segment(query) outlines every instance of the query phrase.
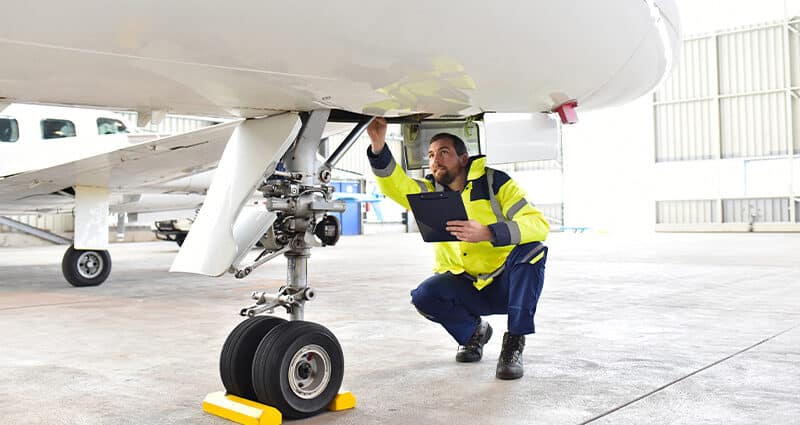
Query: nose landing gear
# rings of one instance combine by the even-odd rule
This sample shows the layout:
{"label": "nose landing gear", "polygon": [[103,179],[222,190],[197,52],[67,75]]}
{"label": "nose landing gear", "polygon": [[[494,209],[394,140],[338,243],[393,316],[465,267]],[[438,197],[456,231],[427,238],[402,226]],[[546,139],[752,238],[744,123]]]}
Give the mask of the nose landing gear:
{"label": "nose landing gear", "polygon": [[[339,221],[328,212],[344,212],[345,204],[331,200],[333,187],[325,183],[330,176],[325,172],[346,149],[339,148],[324,167],[316,160],[321,133],[330,112],[322,110],[313,112],[304,119],[304,128],[291,151],[284,155],[284,169],[267,178],[259,188],[266,198],[265,207],[277,216],[270,230],[261,239],[265,250],[251,265],[232,267],[230,271],[238,278],[244,278],[260,265],[282,254],[287,258],[287,283],[276,293],[254,292],[251,297],[256,303],[240,310],[240,315],[248,318],[234,328],[224,344],[220,358],[220,374],[227,394],[210,393],[202,405],[207,412],[241,423],[279,424],[283,417],[297,419],[313,416],[325,410],[343,410],[355,407],[355,398],[349,393],[339,393],[345,371],[342,348],[333,333],[322,325],[304,320],[304,304],[315,298],[314,290],[307,285],[307,264],[311,248],[317,246],[331,246],[337,243],[340,233]],[[342,144],[351,146],[367,125],[368,121],[358,125]],[[283,307],[290,316],[290,321],[260,314],[272,314],[277,307]]]}

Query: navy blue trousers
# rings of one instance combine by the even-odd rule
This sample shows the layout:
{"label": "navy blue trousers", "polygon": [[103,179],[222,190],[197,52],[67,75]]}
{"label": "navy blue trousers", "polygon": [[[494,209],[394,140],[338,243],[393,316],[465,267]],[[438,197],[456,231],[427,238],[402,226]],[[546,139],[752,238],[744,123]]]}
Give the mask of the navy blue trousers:
{"label": "navy blue trousers", "polygon": [[542,247],[543,257],[533,264],[529,263],[539,254],[535,252],[542,243],[536,242],[516,246],[507,257],[504,270],[492,283],[480,290],[475,288],[470,277],[465,274],[455,275],[449,272],[434,275],[424,281],[415,289],[411,291],[412,302],[419,312],[428,319],[441,324],[459,344],[465,344],[472,335],[482,316],[494,314],[508,314],[507,328],[510,333],[521,335],[535,333],[534,317],[539,297],[543,286],[547,247]]}

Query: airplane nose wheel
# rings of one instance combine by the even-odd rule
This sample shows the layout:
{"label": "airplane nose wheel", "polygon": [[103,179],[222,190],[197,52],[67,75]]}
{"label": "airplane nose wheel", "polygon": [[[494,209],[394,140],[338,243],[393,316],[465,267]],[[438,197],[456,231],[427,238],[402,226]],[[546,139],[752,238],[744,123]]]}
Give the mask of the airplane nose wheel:
{"label": "airplane nose wheel", "polygon": [[277,326],[284,324],[286,320],[277,317],[265,316],[256,316],[242,322],[233,329],[224,343],[220,358],[220,373],[222,381],[227,393],[242,397],[253,401],[257,398],[253,389],[252,374],[252,368],[253,360],[256,350],[264,337]]}
{"label": "airplane nose wheel", "polygon": [[265,336],[256,350],[252,365],[252,378],[253,388],[259,401],[279,409],[283,416],[290,419],[298,419],[313,416],[326,409],[338,394],[343,378],[344,369],[343,354],[339,343],[333,334],[326,328],[316,323],[301,321],[290,321],[276,327]]}

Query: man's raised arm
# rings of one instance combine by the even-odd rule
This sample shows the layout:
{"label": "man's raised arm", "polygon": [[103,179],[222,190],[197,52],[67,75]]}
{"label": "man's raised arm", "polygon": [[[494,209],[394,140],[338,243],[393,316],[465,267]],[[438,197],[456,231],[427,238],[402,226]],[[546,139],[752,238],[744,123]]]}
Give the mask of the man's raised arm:
{"label": "man's raised arm", "polygon": [[386,143],[385,139],[387,128],[387,124],[384,118],[376,117],[369,125],[367,129],[368,134],[371,140],[371,145],[372,153],[376,155],[381,153]]}
{"label": "man's raised arm", "polygon": [[366,152],[376,178],[377,183],[382,193],[406,209],[410,209],[406,195],[416,193],[432,191],[434,185],[422,179],[413,179],[407,176],[403,169],[399,166],[386,146],[386,136],[387,124],[384,118],[375,118],[366,130],[371,140],[371,145]]}

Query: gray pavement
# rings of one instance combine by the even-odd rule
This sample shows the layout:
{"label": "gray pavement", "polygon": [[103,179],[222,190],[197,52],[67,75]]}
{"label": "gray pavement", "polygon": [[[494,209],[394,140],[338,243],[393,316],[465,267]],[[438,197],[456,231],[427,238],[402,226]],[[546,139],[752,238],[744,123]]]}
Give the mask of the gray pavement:
{"label": "gray pavement", "polygon": [[[420,317],[409,303],[408,291],[429,274],[433,251],[415,235],[396,234],[344,238],[338,247],[313,250],[308,275],[319,296],[307,307],[306,318],[326,325],[338,336],[345,353],[345,386],[359,399],[356,410],[324,414],[295,424],[575,424],[589,422],[601,424],[800,424],[800,234],[656,234],[640,240],[595,234],[552,234],[546,281],[537,316],[537,334],[529,338],[525,354],[526,376],[518,381],[502,382],[493,378],[505,317],[489,318],[497,332],[479,364],[454,363],[455,345],[442,329]],[[206,393],[221,389],[217,366],[220,347],[253,289],[277,289],[285,277],[285,260],[275,260],[243,280],[166,273],[177,248],[172,243],[112,244],[113,276],[100,288],[71,288],[62,280],[59,266],[64,247],[0,248],[0,424],[224,424],[229,422],[203,413],[200,404]]]}

